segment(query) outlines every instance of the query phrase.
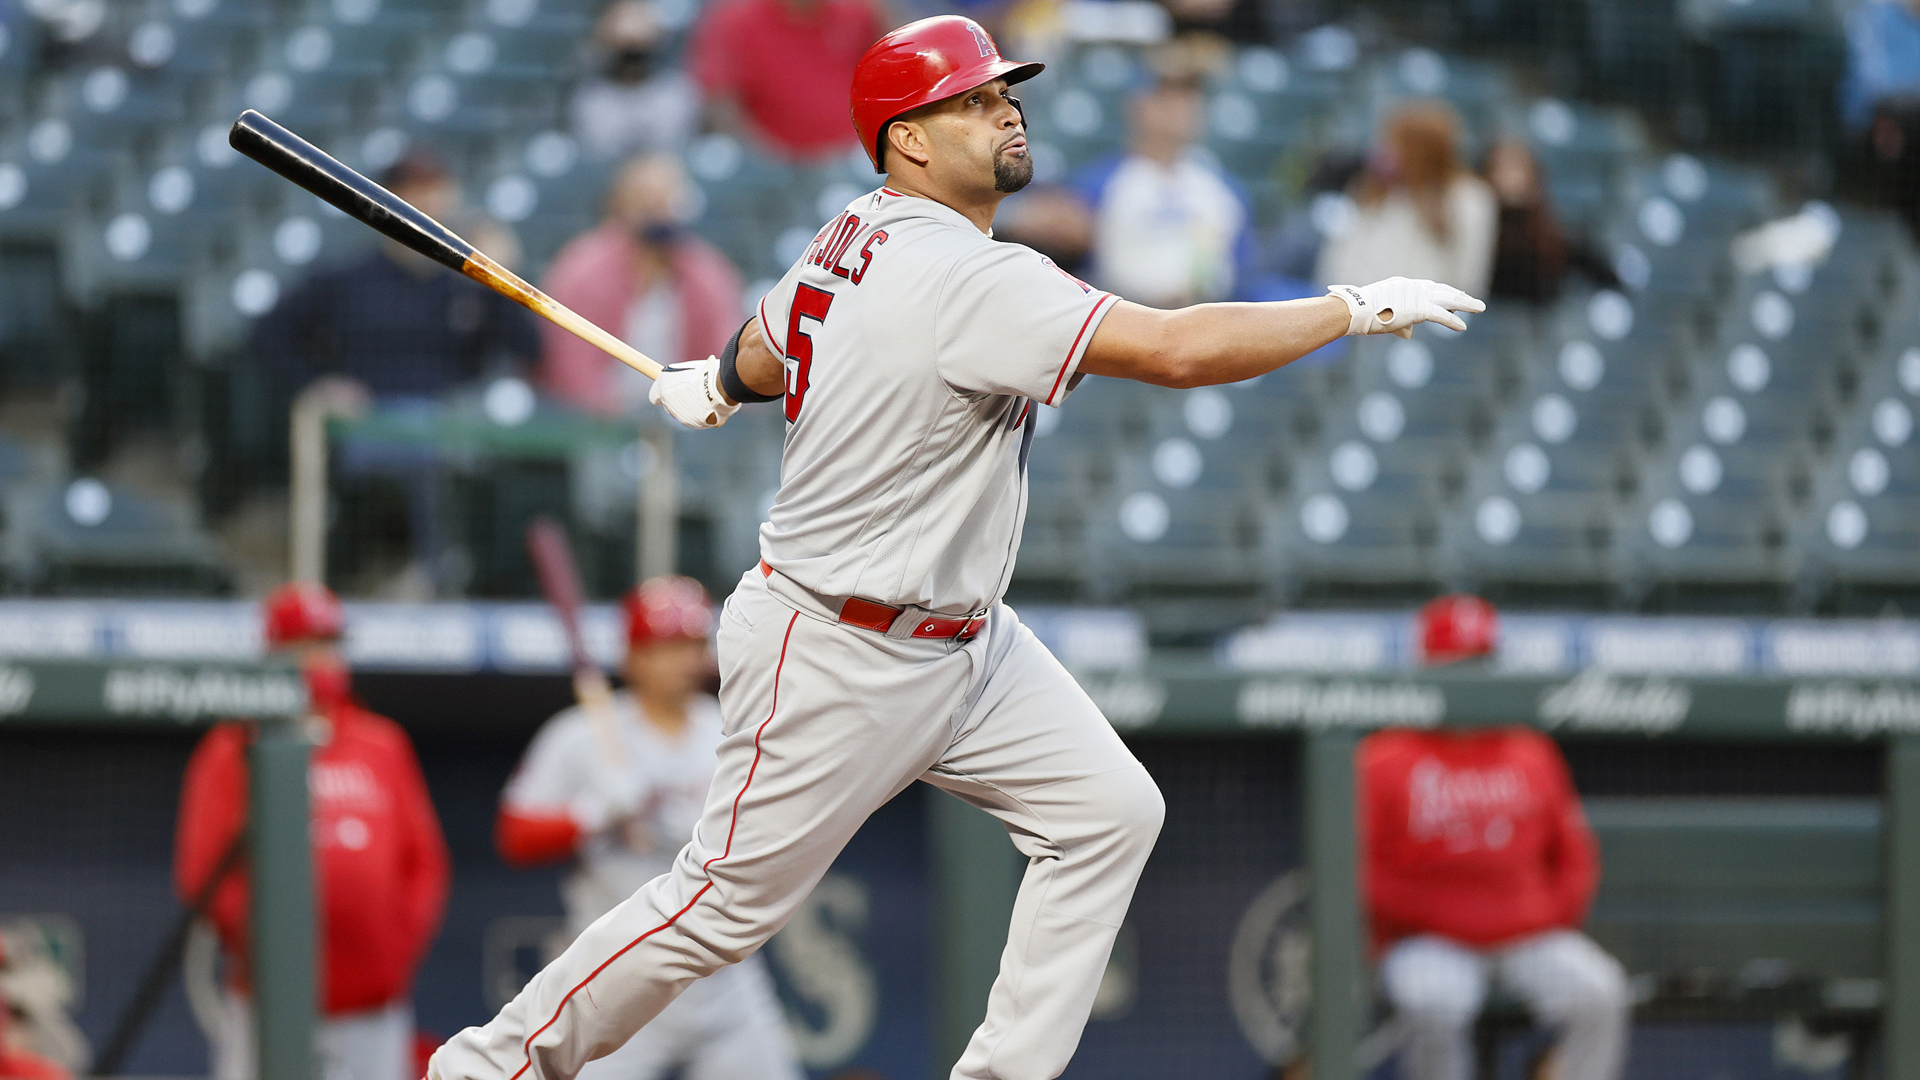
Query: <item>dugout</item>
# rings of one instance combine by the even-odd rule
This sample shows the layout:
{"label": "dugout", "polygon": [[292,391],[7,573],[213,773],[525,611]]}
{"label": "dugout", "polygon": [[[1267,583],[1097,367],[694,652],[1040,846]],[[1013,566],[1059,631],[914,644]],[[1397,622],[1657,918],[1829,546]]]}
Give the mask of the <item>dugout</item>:
{"label": "dugout", "polygon": [[[1351,753],[1361,734],[1382,724],[1529,723],[1551,731],[1566,749],[1603,847],[1603,887],[1588,929],[1641,976],[1643,1024],[1751,1024],[1794,1016],[1855,1041],[1851,1075],[1912,1076],[1920,1023],[1920,688],[1907,680],[1696,678],[1603,674],[1524,679],[1469,672],[1346,675],[1226,672],[1210,659],[1160,656],[1136,672],[1083,674],[1081,679],[1168,793],[1169,820],[1116,956],[1133,975],[1134,1009],[1093,1024],[1071,1076],[1258,1076],[1249,1048],[1308,1048],[1318,1076],[1361,1077],[1374,1026],[1354,877]],[[87,877],[62,879],[172,912],[164,869],[180,766],[197,728],[225,715],[263,716],[262,798],[260,843],[295,826],[302,748],[287,717],[299,712],[298,680],[282,668],[130,661],[0,663],[0,758],[69,770],[0,785],[0,857],[95,834],[117,845],[151,846],[150,882],[123,881],[69,858]],[[894,1039],[888,1062],[950,1061],[979,1016],[1002,948],[1019,864],[994,821],[920,785],[878,816],[840,868],[862,883],[869,906],[865,933],[797,940],[772,955],[776,968],[821,943],[864,949],[877,1002],[873,1040]],[[436,969],[422,976],[423,1000],[444,1001],[479,977],[447,962],[479,953],[488,918],[532,913],[524,899],[552,893],[551,878],[476,874],[475,861],[491,863],[483,816],[533,723],[566,700],[564,678],[544,674],[430,675],[392,671],[361,680],[370,701],[413,731],[463,873]],[[260,853],[262,938],[264,1053],[301,1046],[313,999],[289,998],[312,981],[283,974],[312,963],[308,936],[274,931],[312,920],[306,861]],[[96,981],[89,1006],[97,1048],[159,938],[151,918],[88,942],[97,968],[111,949],[124,977]],[[1660,1077],[1710,1051],[1680,1047],[1656,1063]],[[916,1047],[895,1028],[930,1020],[930,1039]],[[294,1076],[307,1059],[296,1052],[262,1075]],[[888,1080],[911,1080],[916,1071],[890,1064]],[[63,834],[54,818],[90,814]],[[1265,1012],[1243,1016],[1248,991]]]}
{"label": "dugout", "polygon": [[[1845,1057],[1838,1076],[1920,1076],[1920,686],[1903,680],[1661,677],[1589,671],[1566,678],[1519,678],[1448,670],[1389,675],[1243,674],[1161,658],[1139,673],[1083,677],[1083,682],[1167,788],[1171,748],[1228,740],[1250,758],[1264,742],[1288,746],[1298,781],[1300,877],[1271,897],[1276,919],[1290,909],[1294,936],[1271,933],[1256,955],[1233,954],[1228,977],[1265,986],[1271,1053],[1309,1060],[1316,1079],[1347,1080],[1367,1075],[1386,1052],[1364,954],[1365,931],[1357,885],[1354,749],[1365,731],[1387,725],[1531,724],[1550,732],[1566,749],[1602,850],[1603,878],[1586,930],[1624,963],[1635,982],[1636,1026],[1788,1023]],[[1004,843],[997,825],[938,800],[930,819],[941,933],[938,1046],[950,1062],[981,1013],[1018,876],[982,874]],[[1483,1076],[1493,1076],[1502,1037],[1528,1027],[1524,1014],[1495,1000],[1479,1027]]]}
{"label": "dugout", "polygon": [[[249,837],[241,857],[251,876],[251,972],[259,1075],[277,1080],[307,1080],[313,1075],[312,1036],[316,997],[313,874],[308,842],[307,775],[309,745],[301,724],[308,710],[306,684],[291,666],[268,663],[176,663],[145,661],[6,661],[0,671],[0,747],[58,740],[106,749],[117,743],[137,757],[151,752],[152,738],[199,729],[225,719],[246,718],[258,727],[250,754]],[[10,830],[29,840],[38,820],[27,802],[41,785],[79,785],[93,790],[72,793],[111,812],[121,806],[115,789],[128,777],[109,768],[63,776],[17,777],[13,787],[23,799],[5,799]],[[89,866],[82,860],[79,884],[109,892],[118,887],[107,865]],[[144,941],[114,962],[128,973],[151,961],[155,943]],[[18,768],[46,762],[46,758],[0,750]]]}

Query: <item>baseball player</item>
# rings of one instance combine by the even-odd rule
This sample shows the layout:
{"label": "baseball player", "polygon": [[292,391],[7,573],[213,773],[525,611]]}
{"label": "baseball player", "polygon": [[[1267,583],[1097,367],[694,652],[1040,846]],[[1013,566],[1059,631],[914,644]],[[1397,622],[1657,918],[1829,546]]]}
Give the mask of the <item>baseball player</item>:
{"label": "baseball player", "polygon": [[868,814],[920,778],[1000,818],[1028,862],[986,1016],[951,1073],[956,1080],[1045,1080],[1061,1074],[1077,1045],[1115,937],[1164,816],[1161,794],[1083,690],[1001,601],[1019,547],[1035,407],[1059,407],[1082,376],[1097,375],[1182,387],[1239,381],[1270,371],[1345,334],[1401,331],[1422,320],[1465,329],[1455,311],[1483,311],[1481,302],[1436,282],[1393,279],[1308,300],[1151,310],[1089,287],[1027,248],[992,239],[995,207],[1032,178],[1022,113],[1010,89],[1043,67],[1004,60],[983,28],[964,16],[935,16],[888,33],[860,59],[851,89],[854,128],[887,185],[859,197],[826,225],[720,357],[667,370],[652,398],[690,427],[718,426],[744,402],[781,400],[788,423],[780,487],[761,536],[762,559],[726,601],[718,634],[723,734],[706,810],[672,866],[588,929],[488,1024],[459,1033],[431,1061],[432,1080],[572,1078],[586,1062],[615,1050],[695,980],[748,957],[784,924]]}
{"label": "baseball player", "polygon": [[[404,1080],[415,1066],[410,983],[441,922],[450,874],[449,855],[412,746],[400,726],[354,701],[348,669],[336,646],[345,625],[339,601],[322,585],[296,583],[276,589],[264,602],[266,643],[299,659],[314,710],[310,728],[317,738],[308,770],[321,953],[321,1021],[316,1032],[317,1074],[328,1080]],[[215,874],[223,874],[208,911],[231,961],[210,1071],[215,1080],[255,1080],[256,1067],[246,959],[248,947],[248,881],[246,867],[227,856],[246,826],[248,726],[241,723],[222,723],[203,736],[186,767],[177,832],[175,878],[178,894],[190,904]]]}
{"label": "baseball player", "polygon": [[[572,857],[579,861],[561,890],[571,934],[577,935],[651,880],[670,870],[673,856],[700,819],[723,729],[719,703],[700,689],[713,668],[708,638],[713,616],[705,589],[687,577],[659,577],[632,590],[624,599],[629,645],[625,666],[629,690],[613,698],[621,761],[611,761],[584,710],[576,706],[554,716],[539,731],[504,793],[495,836],[503,857],[519,866]],[[802,1078],[769,976],[756,956],[691,986],[623,1046],[580,1070],[588,1080],[659,1080],[678,1068],[687,1080],[798,1080]]]}

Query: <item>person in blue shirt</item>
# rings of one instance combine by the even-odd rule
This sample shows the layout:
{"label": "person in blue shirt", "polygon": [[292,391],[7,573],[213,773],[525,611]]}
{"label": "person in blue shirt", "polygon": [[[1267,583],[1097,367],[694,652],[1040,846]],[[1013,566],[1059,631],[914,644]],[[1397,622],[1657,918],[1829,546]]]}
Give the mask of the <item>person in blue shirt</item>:
{"label": "person in blue shirt", "polygon": [[[255,354],[297,393],[323,377],[350,381],[376,400],[388,398],[436,398],[481,376],[488,368],[528,364],[538,355],[539,341],[531,316],[513,302],[417,253],[388,240],[358,259],[316,272],[292,290],[254,327]],[[437,220],[445,220],[458,210],[458,186],[437,158],[424,151],[414,151],[381,174],[382,184]]]}
{"label": "person in blue shirt", "polygon": [[[390,240],[358,258],[311,274],[254,325],[254,358],[293,395],[315,395],[339,404],[426,419],[441,409],[448,395],[489,375],[529,371],[540,350],[538,332],[529,313],[500,295]],[[453,556],[440,522],[444,465],[436,449],[347,437],[336,447],[337,470],[344,481],[358,486],[376,478],[404,489],[408,562],[386,591],[411,599],[459,593],[465,583],[464,560]],[[380,174],[381,184],[437,220],[451,221],[459,210],[459,186],[437,156],[418,148]]]}
{"label": "person in blue shirt", "polygon": [[1235,298],[1252,250],[1251,215],[1241,191],[1198,146],[1204,123],[1205,101],[1198,75],[1166,75],[1128,99],[1128,151],[1092,164],[1074,178],[1073,186],[1093,211],[1094,225],[1091,272],[1094,283],[1148,306],[1168,308]]}
{"label": "person in blue shirt", "polygon": [[1846,128],[1865,152],[1871,178],[1882,197],[1900,209],[1914,235],[1920,236],[1920,0],[1866,0],[1846,16],[1847,64],[1841,90],[1841,115]]}

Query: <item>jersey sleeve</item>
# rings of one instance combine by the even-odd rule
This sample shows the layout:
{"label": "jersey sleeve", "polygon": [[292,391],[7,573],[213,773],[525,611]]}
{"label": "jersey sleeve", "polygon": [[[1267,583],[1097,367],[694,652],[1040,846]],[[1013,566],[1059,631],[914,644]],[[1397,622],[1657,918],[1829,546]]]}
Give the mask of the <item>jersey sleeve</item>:
{"label": "jersey sleeve", "polygon": [[590,782],[592,746],[585,716],[576,707],[557,714],[542,727],[528,748],[502,794],[502,805],[518,811],[565,813],[573,800]]}
{"label": "jersey sleeve", "polygon": [[934,341],[938,370],[947,384],[959,392],[1016,395],[1056,407],[1063,399],[1100,320],[1111,310],[1119,298],[1083,283],[1034,250],[1017,244],[988,243],[960,257],[947,277],[935,315]]}

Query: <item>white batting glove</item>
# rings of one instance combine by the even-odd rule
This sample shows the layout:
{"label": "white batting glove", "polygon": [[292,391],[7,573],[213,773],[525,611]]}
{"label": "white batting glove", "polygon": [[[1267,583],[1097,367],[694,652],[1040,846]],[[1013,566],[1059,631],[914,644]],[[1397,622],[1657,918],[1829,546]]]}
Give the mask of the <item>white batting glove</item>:
{"label": "white batting glove", "polygon": [[1392,277],[1364,286],[1332,285],[1328,291],[1347,303],[1351,320],[1348,335],[1394,333],[1402,337],[1410,337],[1413,323],[1432,321],[1457,331],[1466,331],[1466,324],[1454,312],[1480,313],[1486,309],[1483,302],[1449,285],[1428,280]]}
{"label": "white batting glove", "polygon": [[666,367],[650,389],[649,399],[653,404],[662,406],[673,418],[692,428],[714,428],[723,424],[739,408],[738,404],[728,402],[719,386],[719,360],[713,356],[704,360]]}

